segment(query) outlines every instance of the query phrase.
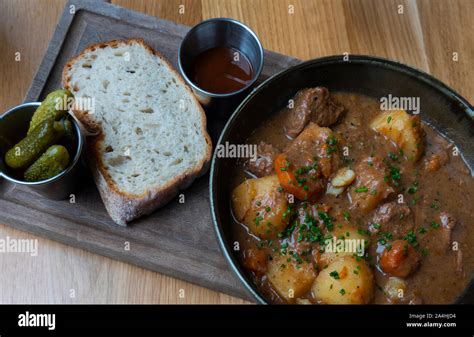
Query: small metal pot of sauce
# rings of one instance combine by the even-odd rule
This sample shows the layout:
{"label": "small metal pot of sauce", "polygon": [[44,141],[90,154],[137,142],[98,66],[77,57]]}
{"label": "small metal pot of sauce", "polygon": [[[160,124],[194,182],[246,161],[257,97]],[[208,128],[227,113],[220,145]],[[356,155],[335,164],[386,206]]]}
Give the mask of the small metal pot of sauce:
{"label": "small metal pot of sauce", "polygon": [[180,71],[186,82],[190,85],[201,104],[205,109],[208,116],[210,136],[215,140],[233,111],[240,101],[247,95],[262,71],[264,58],[263,48],[257,36],[249,27],[238,21],[227,18],[214,18],[202,22],[191,28],[181,43],[178,54],[178,62]]}

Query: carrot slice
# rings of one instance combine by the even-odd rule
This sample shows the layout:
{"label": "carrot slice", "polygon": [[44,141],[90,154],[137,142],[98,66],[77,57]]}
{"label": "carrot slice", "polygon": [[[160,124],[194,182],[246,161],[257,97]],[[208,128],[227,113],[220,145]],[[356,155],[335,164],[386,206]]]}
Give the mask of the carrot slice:
{"label": "carrot slice", "polygon": [[287,192],[293,194],[297,199],[304,200],[308,199],[309,195],[309,191],[305,190],[303,186],[299,186],[296,179],[294,172],[294,167],[289,162],[286,157],[284,153],[280,153],[274,160],[274,164],[278,179],[282,188]]}
{"label": "carrot slice", "polygon": [[412,246],[410,246],[408,242],[404,240],[395,240],[392,244],[390,250],[386,249],[382,253],[380,261],[380,265],[383,271],[389,275],[404,278],[416,270],[419,264],[420,257],[419,255]]}

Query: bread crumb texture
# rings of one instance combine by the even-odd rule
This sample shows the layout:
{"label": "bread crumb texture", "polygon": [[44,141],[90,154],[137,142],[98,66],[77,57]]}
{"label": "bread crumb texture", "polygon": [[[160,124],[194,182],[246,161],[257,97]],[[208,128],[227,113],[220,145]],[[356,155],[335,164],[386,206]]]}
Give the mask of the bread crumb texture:
{"label": "bread crumb texture", "polygon": [[208,153],[208,138],[202,111],[175,71],[171,69],[163,59],[155,55],[139,41],[112,44],[102,48],[91,48],[69,65],[66,81],[76,97],[92,98],[94,103],[94,111],[87,113],[87,120],[101,128],[103,137],[95,146],[100,162],[119,191],[132,195],[142,195],[152,188],[158,187],[202,164]]}

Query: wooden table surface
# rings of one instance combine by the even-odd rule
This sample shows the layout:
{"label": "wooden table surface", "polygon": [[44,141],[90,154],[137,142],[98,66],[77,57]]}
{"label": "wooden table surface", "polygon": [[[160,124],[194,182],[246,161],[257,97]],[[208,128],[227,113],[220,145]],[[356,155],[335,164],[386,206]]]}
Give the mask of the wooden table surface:
{"label": "wooden table surface", "polygon": [[[204,19],[215,17],[231,17],[242,21],[255,30],[265,48],[305,60],[333,54],[368,54],[394,59],[427,71],[453,88],[472,103],[474,99],[473,63],[474,51],[474,0],[314,0],[112,0],[114,4],[187,25],[193,25]],[[0,303],[246,303],[241,300],[117,261],[90,253],[0,225],[0,238],[38,239],[38,256],[15,253],[0,253]],[[65,4],[65,0],[0,0],[0,111],[21,103],[44,53]],[[180,13],[180,5],[184,5],[184,13]]]}

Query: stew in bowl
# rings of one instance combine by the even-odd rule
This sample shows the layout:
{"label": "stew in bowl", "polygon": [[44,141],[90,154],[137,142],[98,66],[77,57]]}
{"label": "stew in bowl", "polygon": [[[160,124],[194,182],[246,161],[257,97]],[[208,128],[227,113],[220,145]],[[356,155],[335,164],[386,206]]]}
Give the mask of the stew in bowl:
{"label": "stew in bowl", "polygon": [[[247,146],[247,155],[239,158],[214,158],[211,180],[211,196],[218,228],[224,250],[251,291],[268,303],[325,304],[383,304],[449,303],[455,301],[470,283],[474,266],[474,250],[471,244],[474,238],[473,216],[469,206],[474,204],[474,182],[464,151],[466,147],[460,146],[431,121],[436,115],[425,102],[438,94],[424,88],[440,83],[424,83],[415,91],[392,90],[388,88],[378,88],[375,94],[366,88],[374,85],[374,76],[361,79],[359,88],[352,86],[354,81],[347,72],[338,74],[338,80],[346,85],[333,85],[326,75],[334,70],[337,62],[324,66],[315,61],[297,67],[315,75],[287,82],[291,90],[276,90],[277,94],[287,95],[279,103],[267,101],[266,113],[254,118],[263,110],[246,113],[258,107],[258,91],[244,102],[231,119],[221,137],[220,144],[236,142]],[[403,77],[409,83],[422,80],[393,69],[387,60],[377,65],[353,62],[352,76],[359,72],[397,81]],[[232,179],[215,183],[218,161],[230,171]],[[263,92],[283,86],[285,74],[263,84],[259,90]],[[237,118],[255,126],[246,133],[236,129]],[[466,113],[457,123],[473,123]],[[470,129],[467,125],[465,130],[459,126],[458,137]],[[439,106],[439,113],[450,113],[445,106]],[[225,233],[221,233],[224,213],[226,218]],[[226,188],[217,188],[215,184],[227,184]],[[217,193],[225,191],[226,195],[216,198]],[[260,102],[265,101],[266,94],[261,94]]]}

